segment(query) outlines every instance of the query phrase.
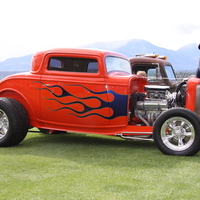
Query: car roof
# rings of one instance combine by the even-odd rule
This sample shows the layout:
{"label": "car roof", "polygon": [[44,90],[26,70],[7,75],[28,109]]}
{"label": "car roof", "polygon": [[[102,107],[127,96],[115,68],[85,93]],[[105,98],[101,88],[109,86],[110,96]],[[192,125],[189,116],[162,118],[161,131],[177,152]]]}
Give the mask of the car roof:
{"label": "car roof", "polygon": [[135,57],[129,58],[131,64],[132,63],[157,63],[167,65],[171,65],[171,63],[169,61],[157,58],[145,57],[141,56],[143,57]]}

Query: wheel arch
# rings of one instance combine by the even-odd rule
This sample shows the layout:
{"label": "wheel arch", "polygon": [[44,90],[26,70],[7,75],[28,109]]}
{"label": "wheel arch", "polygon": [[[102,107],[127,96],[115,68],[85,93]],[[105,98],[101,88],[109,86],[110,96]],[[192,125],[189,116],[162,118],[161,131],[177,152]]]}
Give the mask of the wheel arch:
{"label": "wheel arch", "polygon": [[31,121],[35,121],[36,119],[36,115],[33,108],[33,105],[30,104],[28,100],[23,94],[18,91],[17,91],[10,89],[5,89],[7,90],[2,90],[0,94],[0,97],[6,97],[14,99],[21,103],[22,105],[25,109],[27,113],[29,121],[30,126],[31,125]]}

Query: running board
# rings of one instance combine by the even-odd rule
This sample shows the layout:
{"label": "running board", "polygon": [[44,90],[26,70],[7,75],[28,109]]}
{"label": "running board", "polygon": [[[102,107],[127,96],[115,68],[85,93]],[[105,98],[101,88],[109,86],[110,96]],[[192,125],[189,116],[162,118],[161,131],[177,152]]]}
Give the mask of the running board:
{"label": "running board", "polygon": [[116,134],[116,136],[119,136],[124,139],[138,141],[142,141],[140,140],[145,141],[154,141],[154,138],[153,140],[152,135],[142,135],[140,136],[136,135],[138,136],[130,135],[132,136],[123,135],[123,133],[119,133],[121,134]]}

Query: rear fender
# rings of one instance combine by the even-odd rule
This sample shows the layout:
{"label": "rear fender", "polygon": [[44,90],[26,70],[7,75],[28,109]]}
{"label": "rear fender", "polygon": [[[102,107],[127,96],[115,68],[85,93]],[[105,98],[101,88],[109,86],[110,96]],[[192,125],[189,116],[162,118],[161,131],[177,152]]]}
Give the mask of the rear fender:
{"label": "rear fender", "polygon": [[33,122],[36,121],[36,116],[34,110],[36,110],[36,108],[33,108],[33,107],[29,102],[19,91],[11,90],[3,90],[2,92],[1,90],[0,97],[8,97],[16,100],[22,104],[26,111],[28,115],[29,122],[30,123],[28,124],[33,126]]}

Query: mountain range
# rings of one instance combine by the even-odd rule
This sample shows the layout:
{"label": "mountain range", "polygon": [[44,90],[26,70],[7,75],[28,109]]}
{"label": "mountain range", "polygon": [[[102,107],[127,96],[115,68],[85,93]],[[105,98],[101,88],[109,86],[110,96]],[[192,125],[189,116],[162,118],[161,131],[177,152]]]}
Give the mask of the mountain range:
{"label": "mountain range", "polygon": [[163,55],[168,57],[168,61],[172,64],[176,72],[177,71],[195,71],[199,64],[200,52],[198,48],[198,44],[192,43],[193,44],[188,44],[182,47],[176,51],[167,49],[162,47],[159,47],[147,41],[139,39],[134,39],[132,40],[120,41],[101,43],[99,42],[88,45],[84,45],[83,47],[92,48],[104,49],[113,51],[121,53],[127,56],[128,58],[133,57],[137,54],[144,54],[154,53],[159,55]]}
{"label": "mountain range", "polygon": [[[107,42],[98,42],[91,44],[80,46],[82,48],[89,48],[102,49],[106,50],[113,51],[123,54],[130,58],[135,56],[135,54],[146,53],[153,53],[161,55],[164,55],[168,57],[168,61],[172,64],[176,72],[177,71],[195,71],[198,66],[200,56],[200,52],[197,48],[198,44],[188,44],[182,47],[176,51],[167,49],[162,47],[159,47],[147,41],[139,39],[134,39],[130,40],[117,41]],[[0,72],[3,72],[8,71],[8,73],[12,71],[30,71],[31,64],[31,60],[33,55],[31,54],[32,55],[27,55],[22,57],[10,58],[4,61],[5,62],[0,62]]]}

